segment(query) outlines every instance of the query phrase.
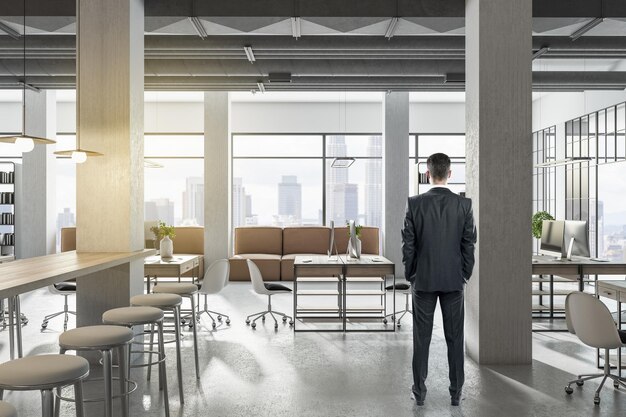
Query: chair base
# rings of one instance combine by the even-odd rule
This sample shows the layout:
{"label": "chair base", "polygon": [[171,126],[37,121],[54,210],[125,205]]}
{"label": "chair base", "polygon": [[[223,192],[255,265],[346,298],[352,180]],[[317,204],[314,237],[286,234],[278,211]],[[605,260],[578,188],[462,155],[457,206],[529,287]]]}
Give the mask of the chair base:
{"label": "chair base", "polygon": [[63,315],[64,321],[63,330],[67,332],[67,327],[69,319],[69,315],[76,316],[76,312],[69,310],[68,299],[69,295],[63,295],[65,299],[64,304],[64,310],[59,312],[58,312],[45,316],[42,322],[41,326],[41,330],[45,330],[48,325],[50,320],[59,316]]}
{"label": "chair base", "polygon": [[[405,308],[402,310],[386,315],[385,318],[387,317],[391,317],[392,321],[396,321],[396,324],[399,329],[401,326],[401,321],[402,319],[407,313],[412,315],[413,313],[409,305],[409,295],[407,292],[405,295]],[[400,315],[399,319],[398,315]]]}
{"label": "chair base", "polygon": [[[249,315],[246,319],[246,324],[251,326],[254,330],[256,327],[256,321],[260,318],[265,322],[265,316],[269,314],[273,319],[275,323],[274,328],[277,330],[279,326],[274,314],[282,316],[282,322],[285,323],[289,319],[289,325],[293,326],[294,322],[292,317],[285,314],[272,309],[271,302],[271,296],[270,294],[267,310],[263,311]],[[255,318],[252,320],[250,319]]]}
{"label": "chair base", "polygon": [[[578,375],[577,379],[569,382],[565,388],[565,392],[569,395],[573,394],[573,389],[570,385],[575,384],[581,387],[583,386],[585,381],[594,380],[592,379],[602,378],[600,385],[595,392],[594,399],[594,405],[600,405],[600,393],[607,379],[613,380],[613,385],[615,389],[618,389],[620,385],[624,388],[626,388],[626,379],[614,374],[610,373],[610,366],[607,360],[604,367],[604,372],[599,374],[592,374]],[[607,349],[605,358],[609,358]]]}
{"label": "chair base", "polygon": [[223,317],[226,318],[225,323],[230,326],[230,319],[229,315],[228,315],[214,311],[208,309],[207,296],[208,295],[204,295],[204,307],[201,311],[199,308],[196,317],[196,321],[200,323],[201,315],[206,314],[211,319],[213,328],[217,327],[216,319],[212,316],[216,315],[217,321],[221,323]]}

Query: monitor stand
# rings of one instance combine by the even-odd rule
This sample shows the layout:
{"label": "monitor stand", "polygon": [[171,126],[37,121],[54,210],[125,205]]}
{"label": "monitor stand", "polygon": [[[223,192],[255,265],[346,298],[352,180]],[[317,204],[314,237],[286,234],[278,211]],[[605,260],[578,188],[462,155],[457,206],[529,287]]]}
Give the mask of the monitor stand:
{"label": "monitor stand", "polygon": [[575,240],[574,236],[573,238],[572,236],[568,245],[567,254],[567,260],[570,261],[571,261],[571,259],[572,251]]}

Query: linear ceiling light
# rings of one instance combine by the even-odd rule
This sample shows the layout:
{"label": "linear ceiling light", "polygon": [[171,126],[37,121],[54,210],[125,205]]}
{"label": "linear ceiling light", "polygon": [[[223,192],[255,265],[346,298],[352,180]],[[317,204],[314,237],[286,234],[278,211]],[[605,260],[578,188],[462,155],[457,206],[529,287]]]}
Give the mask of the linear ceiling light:
{"label": "linear ceiling light", "polygon": [[556,160],[538,164],[533,167],[536,168],[549,168],[559,166],[570,165],[578,163],[582,163],[591,161],[593,159],[590,157],[571,157],[561,160]]}
{"label": "linear ceiling light", "polygon": [[261,93],[265,93],[265,87],[262,81],[258,81],[257,84],[258,89]]}
{"label": "linear ceiling light", "polygon": [[386,31],[385,36],[388,39],[392,38],[395,34],[399,21],[399,17],[393,17],[390,21]]}
{"label": "linear ceiling light", "polygon": [[198,36],[202,39],[206,39],[208,36],[208,34],[201,21],[198,17],[194,16],[188,18],[190,22],[195,30]]}
{"label": "linear ceiling light", "polygon": [[301,37],[301,21],[300,17],[292,17],[291,20],[292,32],[292,36],[297,39]]}
{"label": "linear ceiling light", "polygon": [[76,163],[84,163],[88,157],[103,156],[101,153],[87,150],[81,148],[80,143],[81,136],[80,129],[80,93],[79,88],[81,84],[80,81],[80,30],[80,4],[82,0],[77,0],[76,3],[76,148],[74,149],[53,152],[55,155],[71,157],[72,161]]}
{"label": "linear ceiling light", "polygon": [[291,73],[287,72],[270,72],[268,75],[268,79],[270,84],[273,83],[291,83],[292,79],[291,78]]}
{"label": "linear ceiling light", "polygon": [[461,83],[465,83],[465,73],[446,73],[444,76],[444,83],[456,83],[460,84]]}
{"label": "linear ceiling light", "polygon": [[604,18],[595,18],[589,22],[579,29],[570,35],[571,40],[574,41],[576,40],[597,26],[604,21]]}
{"label": "linear ceiling light", "polygon": [[542,46],[540,49],[533,53],[532,58],[532,60],[534,60],[542,56],[548,52],[549,52],[550,48],[547,46]]}
{"label": "linear ceiling light", "polygon": [[250,63],[254,63],[256,60],[251,46],[247,45],[248,46],[244,46],[244,51],[246,55],[246,56]]}
{"label": "linear ceiling light", "polygon": [[10,37],[16,40],[17,40],[21,37],[20,33],[15,30],[9,26],[1,22],[0,23],[0,31],[1,31],[5,33]]}
{"label": "linear ceiling light", "polygon": [[19,151],[23,153],[29,152],[33,150],[36,143],[39,144],[52,144],[56,143],[55,141],[50,139],[29,135],[26,132],[26,89],[40,91],[26,83],[26,0],[23,0],[23,7],[24,11],[23,22],[23,32],[24,36],[22,37],[23,43],[23,78],[19,83],[22,87],[22,130],[21,134],[16,136],[0,137],[0,142],[5,143],[14,143]]}
{"label": "linear ceiling light", "polygon": [[348,168],[355,162],[355,158],[345,157],[336,157],[332,162],[331,167],[334,168]]}

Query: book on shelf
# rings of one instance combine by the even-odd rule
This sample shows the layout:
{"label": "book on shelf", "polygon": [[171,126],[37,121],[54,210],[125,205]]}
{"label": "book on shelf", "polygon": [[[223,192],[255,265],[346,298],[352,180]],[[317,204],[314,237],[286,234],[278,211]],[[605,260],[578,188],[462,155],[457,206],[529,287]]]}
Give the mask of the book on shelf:
{"label": "book on shelf", "polygon": [[3,233],[5,234],[0,234],[0,245],[5,246],[14,246],[15,242],[15,237],[14,233]]}
{"label": "book on shelf", "polygon": [[4,192],[0,193],[0,204],[14,204],[14,193],[12,192]]}
{"label": "book on shelf", "polygon": [[15,173],[12,171],[6,172],[8,171],[0,171],[0,184],[12,184],[14,183],[14,179]]}
{"label": "book on shelf", "polygon": [[12,213],[1,213],[0,218],[0,225],[14,225],[14,214]]}

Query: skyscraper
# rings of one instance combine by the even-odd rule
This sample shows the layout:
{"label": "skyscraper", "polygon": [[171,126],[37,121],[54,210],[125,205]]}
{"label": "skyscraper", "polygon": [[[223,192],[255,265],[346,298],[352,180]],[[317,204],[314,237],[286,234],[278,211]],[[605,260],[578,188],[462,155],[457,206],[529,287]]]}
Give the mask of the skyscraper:
{"label": "skyscraper", "polygon": [[161,198],[148,201],[144,202],[144,216],[145,220],[160,220],[164,222],[169,225],[175,225],[174,208],[174,202],[173,202],[166,198]]}
{"label": "skyscraper", "polygon": [[249,204],[251,210],[251,197],[249,203],[247,196],[245,192],[245,188],[243,185],[241,177],[235,177],[233,180],[232,203],[232,218],[233,228],[246,225],[246,220],[248,204]]}
{"label": "skyscraper", "polygon": [[204,179],[201,177],[188,177],[186,180],[186,189],[183,193],[183,223],[188,224],[194,224],[202,226],[204,225]]}
{"label": "skyscraper", "polygon": [[[378,227],[382,227],[382,159],[369,159],[365,161],[365,219],[366,225]],[[370,136],[367,141],[366,156],[374,158],[382,158],[382,140],[381,136]]]}
{"label": "skyscraper", "polygon": [[[349,219],[358,220],[359,211],[358,192],[358,185],[349,182],[349,168],[335,168],[329,167],[327,181],[327,194],[328,198],[327,207],[327,221],[333,220],[336,225],[343,225]],[[331,157],[343,157],[347,156],[347,148],[344,136],[328,136],[327,139],[328,150],[327,154]]]}
{"label": "skyscraper", "polygon": [[302,216],[302,189],[301,185],[297,180],[297,176],[291,175],[282,176],[281,183],[278,184],[278,213],[279,217],[288,219],[290,218],[292,223],[296,224],[300,223]]}

